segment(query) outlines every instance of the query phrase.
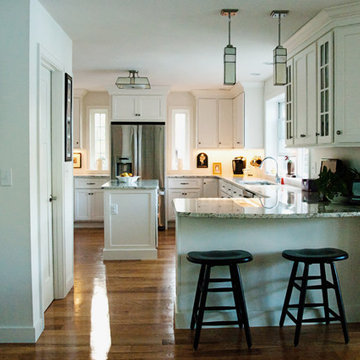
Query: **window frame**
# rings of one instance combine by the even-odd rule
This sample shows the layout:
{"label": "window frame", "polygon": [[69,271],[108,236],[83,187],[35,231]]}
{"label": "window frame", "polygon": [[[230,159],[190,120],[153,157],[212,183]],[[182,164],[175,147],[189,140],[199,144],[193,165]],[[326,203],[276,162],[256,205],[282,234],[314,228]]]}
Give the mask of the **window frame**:
{"label": "window frame", "polygon": [[94,123],[95,119],[94,115],[96,112],[101,113],[106,113],[105,128],[106,128],[105,133],[105,137],[107,164],[108,168],[103,168],[101,171],[109,172],[111,167],[110,158],[110,124],[109,111],[109,107],[105,106],[92,106],[87,108],[88,128],[89,132],[88,137],[89,144],[88,151],[89,151],[88,158],[88,166],[89,170],[98,171],[96,167],[96,162],[94,158],[95,154],[94,155],[95,149],[94,128],[95,124]]}

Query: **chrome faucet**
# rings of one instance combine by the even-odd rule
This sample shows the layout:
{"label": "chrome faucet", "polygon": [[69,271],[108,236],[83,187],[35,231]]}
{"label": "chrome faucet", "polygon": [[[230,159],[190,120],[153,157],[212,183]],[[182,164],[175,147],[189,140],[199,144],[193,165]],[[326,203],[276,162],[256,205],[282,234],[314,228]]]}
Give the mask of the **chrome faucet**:
{"label": "chrome faucet", "polygon": [[280,178],[278,174],[278,164],[277,160],[274,157],[268,156],[264,158],[261,163],[260,167],[261,169],[263,165],[265,161],[265,160],[270,159],[274,160],[276,165],[276,172],[275,179],[276,183],[280,184]]}

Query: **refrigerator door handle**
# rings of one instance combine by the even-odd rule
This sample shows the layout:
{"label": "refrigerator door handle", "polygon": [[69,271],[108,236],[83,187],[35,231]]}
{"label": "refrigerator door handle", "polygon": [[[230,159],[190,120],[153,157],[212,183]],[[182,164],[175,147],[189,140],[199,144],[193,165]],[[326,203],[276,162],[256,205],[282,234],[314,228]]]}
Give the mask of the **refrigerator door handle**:
{"label": "refrigerator door handle", "polygon": [[138,175],[138,162],[137,157],[138,159],[138,144],[137,129],[136,127],[132,127],[131,132],[132,140],[132,144],[133,160],[132,158],[133,164],[133,175]]}
{"label": "refrigerator door handle", "polygon": [[142,176],[142,170],[141,172],[142,166],[142,147],[141,149],[142,141],[142,125],[138,125],[137,138],[137,149],[138,153],[137,156],[138,166],[138,170],[137,174],[138,176]]}

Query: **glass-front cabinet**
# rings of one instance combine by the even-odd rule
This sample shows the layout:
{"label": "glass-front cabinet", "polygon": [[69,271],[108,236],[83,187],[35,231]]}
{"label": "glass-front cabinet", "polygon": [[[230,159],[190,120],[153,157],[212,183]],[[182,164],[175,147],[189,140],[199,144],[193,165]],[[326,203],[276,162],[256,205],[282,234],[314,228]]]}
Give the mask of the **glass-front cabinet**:
{"label": "glass-front cabinet", "polygon": [[285,87],[286,91],[286,112],[285,129],[286,133],[285,138],[285,145],[289,146],[294,144],[294,137],[293,114],[293,61],[292,59],[287,62],[287,83]]}
{"label": "glass-front cabinet", "polygon": [[317,43],[318,61],[318,106],[317,129],[317,143],[319,144],[332,143],[333,139],[333,33],[331,32],[319,39]]}

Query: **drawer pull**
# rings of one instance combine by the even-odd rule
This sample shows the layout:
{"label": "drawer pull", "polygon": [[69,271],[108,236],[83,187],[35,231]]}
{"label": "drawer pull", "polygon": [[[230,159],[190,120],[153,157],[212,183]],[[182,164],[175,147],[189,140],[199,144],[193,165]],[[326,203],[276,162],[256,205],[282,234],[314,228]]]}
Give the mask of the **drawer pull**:
{"label": "drawer pull", "polygon": [[95,185],[97,183],[93,182],[89,182],[91,183],[87,183],[87,185]]}
{"label": "drawer pull", "polygon": [[95,193],[88,193],[88,195],[93,195]]}
{"label": "drawer pull", "polygon": [[305,134],[301,134],[300,136],[301,138],[305,138],[307,136]]}
{"label": "drawer pull", "polygon": [[190,183],[185,182],[183,182],[179,184],[183,185],[188,185]]}
{"label": "drawer pull", "polygon": [[186,196],[188,194],[186,193],[182,193],[182,195]]}

